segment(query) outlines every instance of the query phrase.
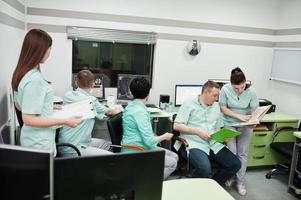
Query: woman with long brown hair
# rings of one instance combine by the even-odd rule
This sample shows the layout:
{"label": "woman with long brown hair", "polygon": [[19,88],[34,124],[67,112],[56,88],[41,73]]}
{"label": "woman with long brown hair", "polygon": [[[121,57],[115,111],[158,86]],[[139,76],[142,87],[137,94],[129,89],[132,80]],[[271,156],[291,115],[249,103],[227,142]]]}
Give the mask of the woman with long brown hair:
{"label": "woman with long brown hair", "polygon": [[62,125],[66,125],[71,127],[75,127],[82,121],[81,117],[74,117],[67,119],[56,119],[50,118],[53,112],[53,101],[54,93],[51,86],[43,77],[40,71],[40,65],[46,61],[50,54],[52,43],[52,39],[45,31],[37,29],[32,29],[25,36],[18,62],[12,77],[12,88],[14,92],[14,97],[16,108],[22,112],[22,117],[24,124],[21,130],[21,145],[24,146],[40,149],[49,149],[53,151],[56,156],[55,139],[55,129],[51,128],[53,126]]}

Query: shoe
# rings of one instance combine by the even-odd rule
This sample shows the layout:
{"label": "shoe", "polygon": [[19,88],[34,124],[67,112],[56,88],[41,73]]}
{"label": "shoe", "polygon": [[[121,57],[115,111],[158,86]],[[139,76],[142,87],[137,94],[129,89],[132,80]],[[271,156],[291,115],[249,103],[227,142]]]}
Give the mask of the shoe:
{"label": "shoe", "polygon": [[247,191],[246,192],[246,188],[244,184],[237,184],[236,189],[237,187],[237,191],[241,196],[245,196]]}
{"label": "shoe", "polygon": [[225,182],[225,186],[228,187],[232,187],[234,185],[235,181],[235,180],[231,178],[232,179],[230,179]]}

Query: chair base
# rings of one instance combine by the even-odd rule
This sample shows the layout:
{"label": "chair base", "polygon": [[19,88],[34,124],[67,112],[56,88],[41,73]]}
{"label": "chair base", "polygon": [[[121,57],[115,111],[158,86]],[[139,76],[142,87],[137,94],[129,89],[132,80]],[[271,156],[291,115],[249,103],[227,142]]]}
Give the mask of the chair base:
{"label": "chair base", "polygon": [[289,174],[290,168],[290,166],[282,164],[277,164],[274,168],[269,171],[265,176],[267,179],[271,179],[273,175],[284,174]]}

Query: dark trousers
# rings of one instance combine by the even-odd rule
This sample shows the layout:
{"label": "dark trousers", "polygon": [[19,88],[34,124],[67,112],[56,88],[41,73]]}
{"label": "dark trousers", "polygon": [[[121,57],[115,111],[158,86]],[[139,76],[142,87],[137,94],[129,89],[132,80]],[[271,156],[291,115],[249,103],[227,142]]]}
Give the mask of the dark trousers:
{"label": "dark trousers", "polygon": [[194,148],[189,150],[189,158],[190,170],[192,177],[204,178],[208,178],[212,172],[211,160],[212,161],[213,161],[219,165],[218,171],[214,174],[212,178],[217,181],[220,185],[224,185],[224,183],[235,175],[237,171],[241,168],[241,163],[237,157],[237,156],[232,153],[228,148],[224,147],[216,154],[211,150],[210,149],[209,157],[206,153],[199,149]]}

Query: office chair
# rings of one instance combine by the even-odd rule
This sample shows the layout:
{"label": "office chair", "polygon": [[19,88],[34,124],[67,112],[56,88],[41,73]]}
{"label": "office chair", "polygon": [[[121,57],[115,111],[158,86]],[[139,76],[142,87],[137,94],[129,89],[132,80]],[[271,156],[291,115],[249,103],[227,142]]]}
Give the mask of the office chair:
{"label": "office chair", "polygon": [[[278,153],[291,160],[292,159],[294,144],[294,142],[274,142],[275,139],[282,131],[287,130],[296,130],[295,128],[291,127],[281,127],[277,129],[273,135],[272,143],[270,144],[270,148],[274,150]],[[279,174],[280,172],[289,173],[290,166],[286,164],[280,163],[279,163],[264,176],[268,179],[269,179],[273,176],[271,175]],[[301,124],[300,122],[298,130],[301,131]]]}
{"label": "office chair", "polygon": [[[72,148],[77,154],[79,156],[81,156],[81,154],[78,148],[74,145],[70,143],[59,143],[58,139],[59,133],[59,129],[56,130],[56,135],[55,139],[56,145],[57,153],[56,157],[60,157],[60,155],[58,149],[60,147],[64,146]],[[15,107],[15,110],[17,118],[20,128],[21,129],[24,124],[24,122],[22,118],[22,112]],[[16,144],[20,145],[21,143],[20,144],[21,131],[16,131],[15,138]]]}
{"label": "office chair", "polygon": [[[186,144],[184,143],[182,143],[179,149],[176,149],[174,146],[174,145],[176,142],[176,140],[172,140],[172,151],[176,153],[177,153],[178,157],[179,157],[178,164],[178,171],[182,174],[180,175],[185,175],[189,177],[191,176],[189,173],[189,154],[187,150],[186,152],[186,147],[188,147],[188,144],[186,140]],[[174,137],[179,137],[181,132],[174,130],[173,125],[174,127],[174,122],[176,118],[177,114],[174,114],[172,117],[172,132],[174,135]]]}

